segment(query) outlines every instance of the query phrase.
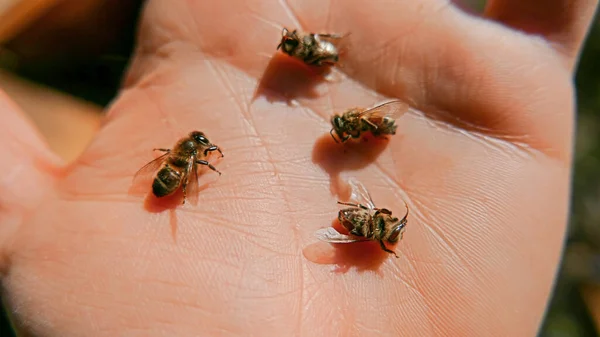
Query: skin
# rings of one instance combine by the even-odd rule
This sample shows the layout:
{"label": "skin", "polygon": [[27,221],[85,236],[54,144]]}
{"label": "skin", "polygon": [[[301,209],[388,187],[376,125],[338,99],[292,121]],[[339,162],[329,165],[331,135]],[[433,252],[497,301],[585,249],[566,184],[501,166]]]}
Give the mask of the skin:
{"label": "skin", "polygon": [[[490,0],[483,19],[466,13],[446,1],[331,1],[330,6],[314,1],[269,2],[265,1],[148,1],[142,18],[137,48],[122,91],[109,108],[104,124],[83,154],[72,163],[64,163],[50,152],[39,135],[6,95],[0,96],[1,125],[0,238],[3,296],[19,329],[34,336],[251,336],[531,336],[536,333],[549,298],[563,243],[568,212],[574,119],[573,71],[597,1]],[[160,202],[127,193],[135,171],[152,158],[152,148],[171,146],[191,129],[199,129],[227,155],[221,160],[211,159],[224,175],[203,171],[198,205]],[[403,215],[405,199],[410,209],[406,233],[397,247],[398,259],[382,251],[376,242],[334,246],[314,240],[313,231],[330,225],[337,215],[336,201],[348,197],[342,180],[353,175],[368,187],[376,205]],[[361,46],[347,56],[342,72],[327,81],[275,50],[283,26],[321,31],[352,32],[352,43]],[[366,106],[394,97],[411,103],[415,109],[399,119],[397,133],[387,141],[374,141],[344,146],[334,143],[329,134],[331,114],[350,106]]]}

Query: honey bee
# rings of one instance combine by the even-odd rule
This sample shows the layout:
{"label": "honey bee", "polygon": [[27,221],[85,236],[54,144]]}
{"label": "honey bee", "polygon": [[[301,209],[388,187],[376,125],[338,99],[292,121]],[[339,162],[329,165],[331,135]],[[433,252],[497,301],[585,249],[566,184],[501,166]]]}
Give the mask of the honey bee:
{"label": "honey bee", "polygon": [[378,241],[382,250],[393,255],[398,258],[397,254],[386,247],[385,242],[392,244],[397,243],[403,236],[407,222],[408,212],[408,207],[405,202],[406,213],[402,219],[393,216],[391,211],[385,208],[376,208],[369,193],[362,183],[353,179],[349,181],[352,190],[352,198],[353,203],[342,202],[338,201],[339,204],[352,207],[341,209],[338,214],[338,219],[342,226],[348,230],[350,235],[341,234],[332,227],[324,228],[317,230],[315,234],[317,238],[323,241],[333,243],[348,243],[368,241]]}
{"label": "honey bee", "polygon": [[379,104],[371,108],[352,108],[340,115],[336,113],[331,119],[332,128],[330,134],[337,143],[338,141],[334,135],[335,133],[342,143],[346,142],[350,137],[359,138],[363,132],[370,131],[374,136],[395,135],[397,127],[395,120],[399,118],[409,110],[409,106],[401,101],[395,100]]}
{"label": "honey bee", "polygon": [[289,32],[287,28],[283,28],[281,41],[276,50],[280,49],[285,53],[300,60],[309,65],[319,66],[328,65],[335,65],[339,60],[339,52],[337,44],[344,36],[336,34],[320,34],[300,32],[296,30]]}
{"label": "honey bee", "polygon": [[217,151],[224,157],[223,153],[219,147],[211,143],[206,137],[203,132],[198,131],[194,131],[189,133],[186,137],[180,139],[172,149],[158,148],[156,150],[164,152],[161,156],[151,161],[137,171],[134,177],[134,185],[142,179],[155,174],[152,185],[152,193],[159,198],[167,196],[172,194],[181,187],[183,192],[183,199],[182,204],[185,204],[188,193],[195,199],[198,191],[198,165],[204,165],[221,175],[221,172],[206,160],[209,152]]}

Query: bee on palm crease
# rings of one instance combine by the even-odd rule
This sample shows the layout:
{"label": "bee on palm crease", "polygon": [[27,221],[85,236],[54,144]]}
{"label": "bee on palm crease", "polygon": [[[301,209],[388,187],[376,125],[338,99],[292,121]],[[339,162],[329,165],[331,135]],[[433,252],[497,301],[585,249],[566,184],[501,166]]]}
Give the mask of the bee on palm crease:
{"label": "bee on palm crease", "polygon": [[376,208],[369,193],[362,183],[352,178],[349,182],[352,189],[352,202],[337,202],[341,205],[351,206],[348,208],[341,209],[338,214],[338,220],[343,227],[348,230],[349,235],[340,233],[332,227],[324,228],[320,229],[315,232],[316,237],[323,241],[331,243],[348,243],[368,241],[378,241],[382,250],[393,255],[397,258],[399,257],[394,251],[387,248],[385,243],[394,244],[402,239],[405,229],[409,212],[407,204],[405,202],[406,214],[400,219],[394,216],[391,211],[385,208]]}
{"label": "bee on palm crease", "polygon": [[320,34],[301,32],[294,30],[290,32],[287,28],[283,28],[281,41],[276,50],[281,49],[284,53],[303,61],[305,63],[312,66],[334,65],[338,63],[340,52],[338,44],[345,36],[334,34]]}
{"label": "bee on palm crease", "polygon": [[182,204],[185,204],[188,193],[195,201],[198,191],[198,165],[204,165],[221,175],[221,172],[216,169],[213,165],[206,160],[210,153],[217,151],[224,157],[223,153],[219,147],[213,144],[208,140],[203,132],[198,131],[194,131],[179,140],[172,149],[158,148],[153,150],[164,152],[161,156],[151,161],[137,171],[133,179],[135,184],[140,180],[155,174],[152,185],[152,193],[159,198],[171,195],[181,187],[183,194],[183,199]]}
{"label": "bee on palm crease", "polygon": [[347,110],[342,114],[335,114],[331,119],[332,128],[330,133],[334,141],[344,143],[350,138],[359,138],[365,132],[370,131],[372,135],[377,137],[387,135],[394,135],[397,129],[396,120],[406,113],[409,109],[409,105],[397,100],[379,104],[371,108],[352,108]]}

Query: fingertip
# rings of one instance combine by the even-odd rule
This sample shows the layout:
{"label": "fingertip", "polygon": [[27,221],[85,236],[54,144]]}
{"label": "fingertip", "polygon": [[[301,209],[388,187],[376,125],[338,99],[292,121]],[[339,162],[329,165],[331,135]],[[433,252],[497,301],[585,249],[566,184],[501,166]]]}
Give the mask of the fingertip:
{"label": "fingertip", "polygon": [[0,90],[0,115],[2,119],[2,123],[0,123],[0,162],[4,168],[17,165],[21,162],[30,162],[31,159],[35,159],[40,162],[45,162],[47,167],[60,166],[63,164],[61,159],[51,150],[37,129],[29,119],[4,91]]}
{"label": "fingertip", "polygon": [[0,117],[2,121],[0,125],[0,255],[0,270],[6,270],[11,242],[27,214],[36,207],[47,193],[55,178],[62,162],[49,148],[33,125],[6,93],[0,90]]}
{"label": "fingertip", "polygon": [[570,63],[575,63],[588,32],[597,8],[598,0],[489,0],[483,14],[488,18],[525,33],[540,35],[558,47],[557,49],[569,59]]}

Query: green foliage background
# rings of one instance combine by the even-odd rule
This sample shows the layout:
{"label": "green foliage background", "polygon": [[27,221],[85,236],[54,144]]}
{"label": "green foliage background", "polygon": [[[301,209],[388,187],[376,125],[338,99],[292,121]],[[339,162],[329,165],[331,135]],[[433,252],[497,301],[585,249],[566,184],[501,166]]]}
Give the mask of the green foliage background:
{"label": "green foliage background", "polygon": [[575,166],[574,173],[572,199],[568,238],[559,276],[552,301],[540,335],[550,337],[563,337],[598,336],[584,303],[586,299],[581,292],[583,286],[600,284],[600,112],[600,22],[596,19],[592,28],[584,49],[576,75],[577,101],[578,102],[576,148],[574,162]]}

